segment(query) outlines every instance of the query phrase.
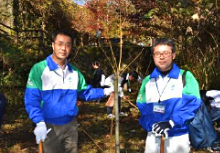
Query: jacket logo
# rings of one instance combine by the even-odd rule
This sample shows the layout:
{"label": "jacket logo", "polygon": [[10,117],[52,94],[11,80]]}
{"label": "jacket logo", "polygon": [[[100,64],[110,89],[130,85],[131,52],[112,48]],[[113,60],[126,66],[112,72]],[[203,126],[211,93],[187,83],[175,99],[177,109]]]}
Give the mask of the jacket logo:
{"label": "jacket logo", "polygon": [[69,83],[72,83],[73,81],[71,77],[69,77],[68,80]]}
{"label": "jacket logo", "polygon": [[171,90],[174,90],[175,89],[175,85],[172,85],[171,88]]}
{"label": "jacket logo", "polygon": [[28,85],[33,86],[33,83],[30,78],[29,78],[27,82]]}

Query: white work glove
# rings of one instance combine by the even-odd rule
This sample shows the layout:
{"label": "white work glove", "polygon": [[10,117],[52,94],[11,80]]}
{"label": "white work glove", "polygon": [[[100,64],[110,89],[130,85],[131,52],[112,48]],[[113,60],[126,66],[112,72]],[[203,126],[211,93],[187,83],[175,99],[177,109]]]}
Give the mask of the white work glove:
{"label": "white work glove", "polygon": [[47,130],[47,128],[45,122],[40,122],[38,123],[37,123],[35,128],[34,133],[36,137],[36,142],[38,145],[41,140],[43,143],[46,138],[47,134],[48,133],[52,130],[50,129]]}
{"label": "white work glove", "polygon": [[107,96],[111,94],[113,91],[114,93],[114,86],[110,86],[109,88],[104,88],[104,94]]}
{"label": "white work glove", "polygon": [[174,124],[175,123],[171,120],[164,122],[159,122],[152,125],[152,133],[154,133],[156,137],[163,135],[165,138],[168,138],[168,129],[169,131],[172,127],[173,129]]}
{"label": "white work glove", "polygon": [[119,96],[122,98],[123,96],[124,98],[124,93],[122,87],[118,87]]}

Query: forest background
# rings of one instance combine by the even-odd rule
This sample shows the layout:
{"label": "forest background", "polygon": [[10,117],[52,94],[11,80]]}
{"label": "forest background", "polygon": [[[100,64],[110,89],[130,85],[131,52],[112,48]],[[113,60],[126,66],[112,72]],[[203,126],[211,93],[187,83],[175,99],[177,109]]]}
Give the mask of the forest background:
{"label": "forest background", "polygon": [[[37,62],[44,59],[52,53],[51,42],[51,36],[52,32],[58,29],[66,29],[72,31],[74,35],[73,51],[68,60],[78,67],[84,75],[89,84],[93,73],[91,63],[95,60],[100,61],[102,68],[107,76],[113,73],[115,69],[113,62],[118,63],[121,71],[137,71],[143,78],[151,72],[154,66],[150,52],[151,45],[155,38],[160,37],[166,37],[171,38],[175,41],[177,48],[177,58],[175,62],[182,68],[191,71],[198,80],[201,89],[220,89],[220,55],[219,45],[220,39],[219,0],[115,0],[90,0],[86,1],[85,5],[79,5],[70,0],[0,0],[0,91],[5,94],[8,100],[6,115],[5,126],[7,121],[22,119],[22,122],[26,123],[27,117],[24,112],[24,92],[27,79],[30,68]],[[2,142],[3,148],[8,146]],[[138,84],[135,89],[138,90],[139,86]]]}

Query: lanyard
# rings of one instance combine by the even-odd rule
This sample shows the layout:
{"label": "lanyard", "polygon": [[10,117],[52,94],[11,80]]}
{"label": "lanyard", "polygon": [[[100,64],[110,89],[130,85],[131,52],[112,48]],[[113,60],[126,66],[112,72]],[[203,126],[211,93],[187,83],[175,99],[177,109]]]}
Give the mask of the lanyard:
{"label": "lanyard", "polygon": [[155,80],[156,87],[159,95],[159,98],[158,103],[162,102],[160,100],[160,99],[168,84],[171,79],[170,77],[162,91],[161,95],[158,88],[158,86],[157,81],[155,77],[156,82]]}
{"label": "lanyard", "polygon": [[95,69],[94,73],[93,71],[93,77],[95,75],[97,70]]}
{"label": "lanyard", "polygon": [[128,77],[128,86],[130,89],[130,79]]}

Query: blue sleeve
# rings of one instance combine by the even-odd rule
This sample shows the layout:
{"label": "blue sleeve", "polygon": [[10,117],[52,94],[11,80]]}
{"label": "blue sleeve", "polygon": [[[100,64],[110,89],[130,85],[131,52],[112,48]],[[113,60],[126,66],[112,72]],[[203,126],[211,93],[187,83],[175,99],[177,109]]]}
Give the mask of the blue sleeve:
{"label": "blue sleeve", "polygon": [[44,120],[43,115],[41,111],[41,106],[40,106],[41,101],[40,90],[35,88],[26,88],[25,95],[25,107],[30,119],[35,123],[37,123],[43,120]]}
{"label": "blue sleeve", "polygon": [[183,89],[182,100],[182,101],[177,104],[175,108],[172,117],[173,122],[174,120],[175,125],[182,125],[189,120],[193,119],[201,103],[199,85],[197,81],[191,72],[187,71],[185,81],[186,79],[186,84]]}
{"label": "blue sleeve", "polygon": [[154,122],[154,119],[151,114],[152,114],[151,110],[152,104],[147,104],[146,101],[146,94],[145,96],[146,91],[145,86],[146,84],[149,80],[149,76],[145,78],[142,83],[139,93],[137,97],[137,99],[136,103],[139,110],[141,114],[141,116],[139,120],[139,122],[143,129],[147,130],[145,131],[150,131],[152,130],[152,126]]}
{"label": "blue sleeve", "polygon": [[146,103],[138,103],[137,101],[137,106],[141,114],[141,116],[139,120],[139,124],[143,127],[142,128],[149,132],[150,131],[152,131],[152,126],[154,122],[154,121],[151,115],[148,115],[152,113],[149,111],[149,108]]}
{"label": "blue sleeve", "polygon": [[78,98],[81,100],[88,101],[99,100],[97,99],[103,98],[105,97],[104,93],[104,89],[100,88],[92,88],[92,86],[90,85],[88,85],[87,88],[78,92]]}
{"label": "blue sleeve", "polygon": [[179,125],[181,126],[185,124],[185,122],[186,122],[194,118],[197,110],[198,110],[199,107],[201,103],[201,99],[191,95],[192,96],[188,95],[183,95],[182,100],[182,102],[178,104],[174,110],[173,115],[171,117],[172,120],[174,121],[175,125]]}

